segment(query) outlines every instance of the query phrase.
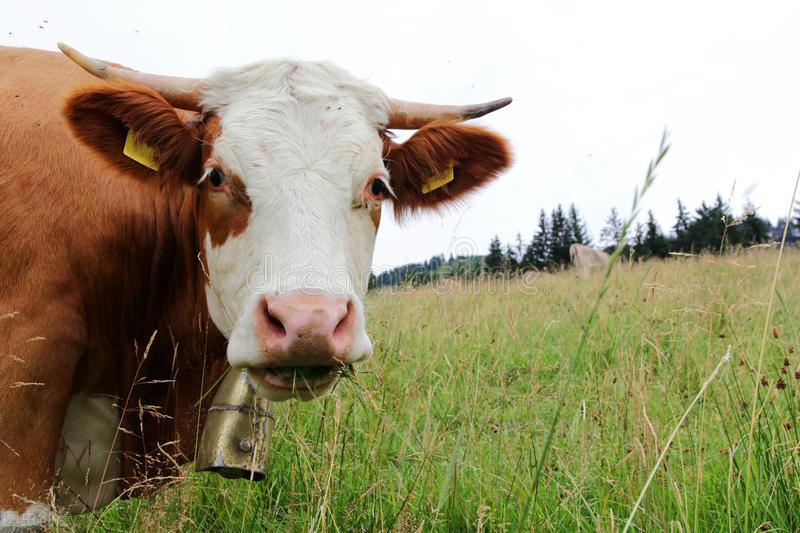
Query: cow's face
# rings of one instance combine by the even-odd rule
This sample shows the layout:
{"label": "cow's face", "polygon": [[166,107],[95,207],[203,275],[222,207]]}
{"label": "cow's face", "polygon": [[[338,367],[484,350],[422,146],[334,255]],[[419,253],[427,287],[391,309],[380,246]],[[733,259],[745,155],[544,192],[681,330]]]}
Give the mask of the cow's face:
{"label": "cow's face", "polygon": [[[260,379],[264,394],[274,400],[315,397],[330,390],[341,367],[367,359],[373,348],[366,331],[363,306],[382,201],[391,200],[398,214],[448,203],[490,180],[509,164],[510,157],[504,140],[480,128],[448,122],[427,124],[405,143],[395,144],[385,132],[390,121],[390,102],[380,90],[327,63],[273,61],[221,72],[203,82],[198,114],[178,113],[168,102],[145,87],[132,85],[106,86],[74,95],[66,110],[76,135],[127,172],[153,174],[120,154],[127,129],[153,148],[161,176],[193,188],[198,196],[197,225],[208,312],[215,325],[229,340],[227,356],[232,367],[247,367]],[[453,167],[454,181],[429,192],[425,184]]]}
{"label": "cow's face", "polygon": [[382,132],[388,117],[387,99],[379,90],[328,64],[281,62],[263,63],[239,70],[222,72],[208,80],[202,107],[212,116],[208,120],[200,186],[202,196],[201,235],[209,278],[206,291],[209,313],[217,327],[229,338],[228,358],[232,366],[269,369],[261,372],[272,397],[290,395],[293,389],[303,395],[322,392],[331,386],[338,366],[363,361],[373,350],[365,330],[362,300],[367,287],[381,201],[389,194],[389,174],[383,160]]}

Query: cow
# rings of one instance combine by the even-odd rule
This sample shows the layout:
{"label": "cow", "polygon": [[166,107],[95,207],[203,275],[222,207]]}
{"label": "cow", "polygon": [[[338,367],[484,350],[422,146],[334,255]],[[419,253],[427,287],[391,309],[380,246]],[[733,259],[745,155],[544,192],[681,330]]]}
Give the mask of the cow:
{"label": "cow", "polygon": [[[211,388],[228,368],[247,368],[268,400],[313,399],[331,390],[343,369],[372,355],[363,305],[383,203],[390,202],[398,219],[451,204],[491,182],[512,164],[507,140],[481,127],[461,123],[508,105],[510,98],[466,106],[437,105],[398,100],[330,63],[276,59],[219,71],[202,80],[150,74],[90,58],[61,43],[61,53],[0,47],[0,382],[0,529],[46,521],[53,497],[58,509],[79,512],[99,508],[116,498],[144,494],[193,458],[198,427],[202,424]],[[391,129],[417,130],[406,142],[396,142]]]}
{"label": "cow", "polygon": [[609,254],[605,252],[582,244],[575,243],[570,246],[569,252],[571,261],[575,266],[580,276],[588,276],[592,270],[605,268],[608,264],[610,260]]}

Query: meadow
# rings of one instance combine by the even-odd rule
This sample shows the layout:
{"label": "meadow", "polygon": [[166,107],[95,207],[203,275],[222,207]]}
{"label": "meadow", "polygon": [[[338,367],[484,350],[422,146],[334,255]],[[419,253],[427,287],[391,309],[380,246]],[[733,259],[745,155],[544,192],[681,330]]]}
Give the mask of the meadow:
{"label": "meadow", "polygon": [[[568,271],[531,277],[372,292],[367,296],[368,327],[375,344],[375,355],[350,379],[342,379],[333,394],[315,402],[275,404],[277,418],[267,479],[260,483],[227,480],[186,468],[185,477],[147,499],[122,500],[92,514],[60,519],[54,530],[143,531],[469,531],[622,531],[653,470],[630,530],[653,531],[800,531],[800,345],[800,251],[785,250],[769,323],[765,324],[778,251],[758,249],[723,256],[707,255],[622,264],[613,270],[594,319],[588,318],[603,282],[602,272],[583,279]],[[705,383],[704,395],[692,405]]]}

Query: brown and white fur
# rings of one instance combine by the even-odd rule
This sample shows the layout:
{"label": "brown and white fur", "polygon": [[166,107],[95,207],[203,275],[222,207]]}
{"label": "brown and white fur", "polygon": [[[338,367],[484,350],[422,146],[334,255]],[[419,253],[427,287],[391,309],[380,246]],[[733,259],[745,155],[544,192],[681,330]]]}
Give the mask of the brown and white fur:
{"label": "brown and white fur", "polygon": [[[174,473],[176,464],[192,459],[197,429],[205,413],[194,404],[228,366],[247,367],[261,380],[264,395],[275,400],[316,397],[331,389],[338,366],[363,361],[373,353],[365,327],[363,302],[383,200],[393,202],[397,214],[437,208],[483,186],[511,164],[507,141],[483,128],[451,122],[430,123],[400,145],[387,132],[387,96],[332,64],[280,60],[220,71],[207,80],[200,113],[176,109],[157,93],[141,85],[98,81],[56,53],[0,47],[0,465],[0,528],[42,521],[53,492],[61,509],[93,509],[120,495],[136,494]],[[152,148],[160,169],[156,172],[124,156],[122,150],[128,130]],[[456,180],[423,196],[422,182],[453,164]]]}

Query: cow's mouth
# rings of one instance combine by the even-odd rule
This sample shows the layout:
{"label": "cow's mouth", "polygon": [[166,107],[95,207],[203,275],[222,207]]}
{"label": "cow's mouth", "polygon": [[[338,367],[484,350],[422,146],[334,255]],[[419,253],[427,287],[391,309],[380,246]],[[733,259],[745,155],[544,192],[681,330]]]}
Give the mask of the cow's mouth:
{"label": "cow's mouth", "polygon": [[266,385],[272,388],[288,392],[312,392],[326,387],[341,374],[341,367],[337,365],[329,366],[305,366],[264,368],[259,370],[258,374]]}

